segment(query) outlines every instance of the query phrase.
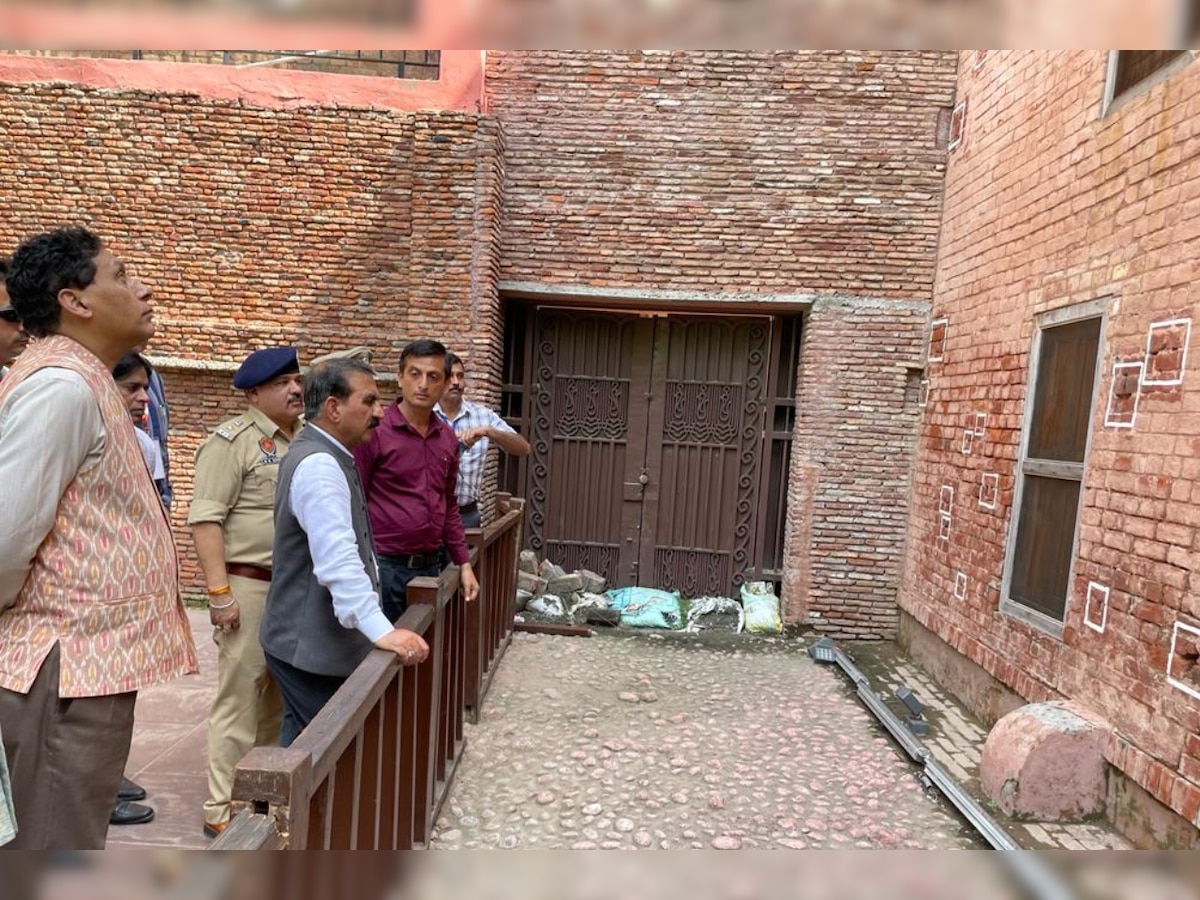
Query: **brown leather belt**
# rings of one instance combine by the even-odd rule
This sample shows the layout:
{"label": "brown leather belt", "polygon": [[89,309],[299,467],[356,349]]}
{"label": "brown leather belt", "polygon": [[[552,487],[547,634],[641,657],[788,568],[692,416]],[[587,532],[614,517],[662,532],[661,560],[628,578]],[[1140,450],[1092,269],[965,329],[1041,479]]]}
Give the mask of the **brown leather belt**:
{"label": "brown leather belt", "polygon": [[429,568],[435,565],[440,565],[441,559],[440,551],[435,550],[420,553],[400,555],[378,554],[378,557],[393,564],[415,569]]}
{"label": "brown leather belt", "polygon": [[272,578],[272,572],[271,568],[252,564],[238,563],[226,563],[227,574],[239,577],[270,582]]}

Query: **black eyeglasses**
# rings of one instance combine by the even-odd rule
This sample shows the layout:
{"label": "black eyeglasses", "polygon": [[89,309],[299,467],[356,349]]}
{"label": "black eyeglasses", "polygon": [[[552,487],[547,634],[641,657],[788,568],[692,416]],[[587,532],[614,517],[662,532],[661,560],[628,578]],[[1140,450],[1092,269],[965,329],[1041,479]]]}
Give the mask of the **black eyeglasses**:
{"label": "black eyeglasses", "polygon": [[0,310],[0,320],[15,324],[20,323],[20,318],[16,311],[10,308],[6,309]]}

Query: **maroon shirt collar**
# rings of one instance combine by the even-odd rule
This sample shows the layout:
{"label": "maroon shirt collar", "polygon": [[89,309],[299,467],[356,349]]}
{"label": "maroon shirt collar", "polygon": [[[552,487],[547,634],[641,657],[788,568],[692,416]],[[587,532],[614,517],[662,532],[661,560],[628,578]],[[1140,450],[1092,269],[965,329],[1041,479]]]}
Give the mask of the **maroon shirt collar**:
{"label": "maroon shirt collar", "polygon": [[[404,415],[401,409],[400,401],[395,401],[385,414],[385,421],[393,427],[408,431],[418,437],[422,436]],[[431,412],[430,425],[424,437],[426,439],[433,437],[446,427],[444,422],[435,412]]]}

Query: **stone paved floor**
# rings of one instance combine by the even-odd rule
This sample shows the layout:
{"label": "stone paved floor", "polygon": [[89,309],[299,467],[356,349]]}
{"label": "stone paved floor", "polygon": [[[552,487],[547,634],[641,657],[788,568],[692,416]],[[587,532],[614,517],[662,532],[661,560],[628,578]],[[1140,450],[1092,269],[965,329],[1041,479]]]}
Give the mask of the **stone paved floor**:
{"label": "stone paved floor", "polygon": [[588,639],[517,634],[492,685],[480,726],[470,729],[468,746],[432,842],[432,847],[665,848],[965,848],[982,846],[971,830],[948,805],[923,789],[915,774],[837,673],[812,662],[797,641],[690,635],[632,635],[607,632]]}
{"label": "stone paved floor", "polygon": [[[874,645],[861,649],[860,667],[869,678],[875,691],[889,698],[902,685],[910,688],[926,706],[924,716],[931,724],[930,734],[920,738],[939,763],[978,800],[984,801],[979,781],[979,765],[987,731],[937,685],[933,679],[916,665],[899,654],[893,645]],[[1105,822],[1068,824],[1046,823],[1025,823],[1009,819],[989,805],[989,811],[1022,846],[1030,848],[1059,849],[1131,849],[1130,845]]]}
{"label": "stone paved floor", "polygon": [[156,820],[144,825],[110,827],[108,837],[109,847],[158,847],[203,848],[209,843],[203,835],[202,805],[207,794],[205,720],[215,692],[216,664],[216,647],[212,640],[207,610],[192,609],[189,616],[198,649],[200,675],[187,676],[140,693],[136,709],[134,735],[126,773],[148,791],[144,803],[156,809]]}
{"label": "stone paved floor", "polygon": [[[913,766],[865,710],[838,669],[810,662],[802,640],[601,630],[589,639],[516,634],[496,676],[479,726],[467,726],[468,744],[433,839],[432,847],[710,846],[775,847],[980,847],[972,830],[945,801],[922,790]],[[205,717],[215,684],[215,653],[205,611],[190,612],[201,659],[201,673],[147,691],[140,697],[128,773],[146,787],[157,818],[147,825],[110,828],[111,847],[203,848],[201,807],[205,794]],[[924,741],[940,762],[978,796],[977,765],[986,731],[893,647],[876,644],[864,649],[862,667],[882,695],[890,697],[895,686],[907,683],[926,705],[933,729]],[[1127,845],[1102,824],[1061,825],[1004,823],[1020,842],[1029,847],[1102,849]]]}

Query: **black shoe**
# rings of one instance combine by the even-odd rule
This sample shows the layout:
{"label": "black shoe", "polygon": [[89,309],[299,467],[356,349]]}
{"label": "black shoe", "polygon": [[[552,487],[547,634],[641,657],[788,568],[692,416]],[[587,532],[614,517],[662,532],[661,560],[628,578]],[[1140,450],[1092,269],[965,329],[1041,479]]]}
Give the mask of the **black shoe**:
{"label": "black shoe", "polygon": [[117,801],[139,801],[145,799],[147,794],[144,788],[125,777],[123,775],[117,797]]}
{"label": "black shoe", "polygon": [[132,825],[148,823],[155,818],[155,809],[138,803],[126,801],[122,801],[117,803],[110,817],[110,825]]}

